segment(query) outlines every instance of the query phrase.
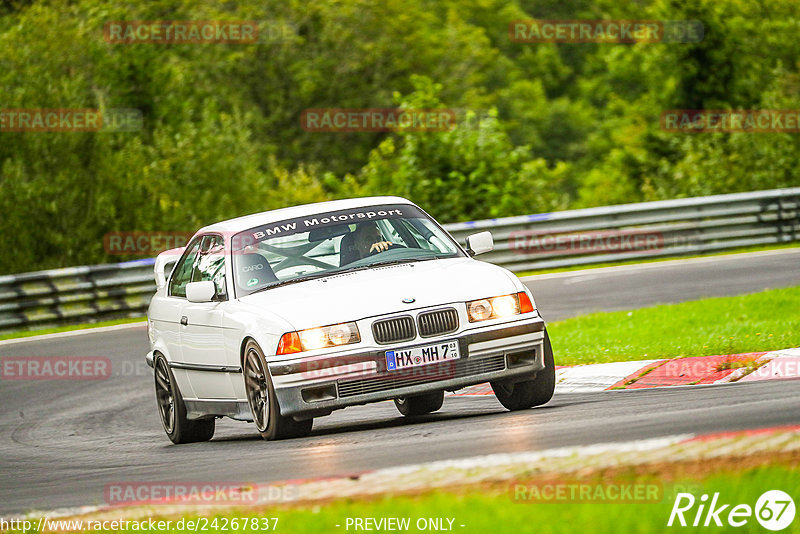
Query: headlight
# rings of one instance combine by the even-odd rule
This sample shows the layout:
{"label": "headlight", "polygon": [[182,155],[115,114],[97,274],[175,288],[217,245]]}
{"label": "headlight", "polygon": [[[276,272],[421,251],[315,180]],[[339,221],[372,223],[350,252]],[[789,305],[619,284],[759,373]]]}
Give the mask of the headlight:
{"label": "headlight", "polygon": [[492,314],[492,307],[490,301],[487,299],[482,299],[480,300],[472,301],[467,303],[470,321],[472,322],[485,320],[490,318]]}
{"label": "headlight", "polygon": [[277,350],[277,355],[291,354],[301,352],[361,342],[360,335],[355,322],[350,322],[286,333],[280,339]]}
{"label": "headlight", "polygon": [[477,322],[486,320],[506,317],[534,311],[534,308],[530,299],[526,292],[520,292],[515,294],[505,295],[471,301],[466,303],[470,322]]}

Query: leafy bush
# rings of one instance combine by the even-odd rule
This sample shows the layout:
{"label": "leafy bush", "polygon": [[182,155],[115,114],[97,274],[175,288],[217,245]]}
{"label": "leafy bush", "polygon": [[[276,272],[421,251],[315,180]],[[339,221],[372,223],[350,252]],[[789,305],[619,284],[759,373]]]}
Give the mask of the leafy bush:
{"label": "leafy bush", "polygon": [[[143,114],[141,131],[114,133],[0,133],[0,231],[7,254],[0,256],[0,273],[120,260],[103,252],[102,236],[111,231],[190,231],[213,221],[282,206],[349,196],[396,194],[410,197],[445,222],[599,205],[799,185],[800,153],[796,134],[675,134],[659,130],[659,113],[669,108],[800,109],[796,4],[791,0],[775,0],[766,6],[741,0],[696,0],[683,4],[662,0],[625,5],[609,0],[545,0],[528,9],[516,0],[408,0],[230,3],[165,0],[111,4],[98,0],[5,2],[0,9],[0,108],[135,108]],[[689,44],[527,44],[509,40],[508,22],[532,17],[559,19],[698,19],[706,26],[705,40]],[[122,20],[221,20],[258,20],[262,25],[287,29],[278,38],[257,44],[111,44],[103,39],[104,23]],[[300,115],[307,108],[383,108],[392,106],[453,108],[462,117],[458,128],[445,132],[310,133],[301,128]]]}

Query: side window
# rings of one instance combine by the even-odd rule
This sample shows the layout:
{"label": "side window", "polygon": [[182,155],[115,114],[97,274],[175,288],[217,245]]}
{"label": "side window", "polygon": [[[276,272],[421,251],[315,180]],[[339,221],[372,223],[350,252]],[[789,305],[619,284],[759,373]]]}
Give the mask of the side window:
{"label": "side window", "polygon": [[192,281],[211,281],[215,284],[217,296],[224,299],[226,294],[224,260],[224,244],[222,236],[212,235],[203,237],[200,248],[198,257],[192,277]]}
{"label": "side window", "polygon": [[185,287],[191,280],[192,274],[199,249],[201,241],[200,239],[196,239],[187,247],[187,251],[176,266],[171,279],[169,289],[170,296],[182,297],[186,297]]}

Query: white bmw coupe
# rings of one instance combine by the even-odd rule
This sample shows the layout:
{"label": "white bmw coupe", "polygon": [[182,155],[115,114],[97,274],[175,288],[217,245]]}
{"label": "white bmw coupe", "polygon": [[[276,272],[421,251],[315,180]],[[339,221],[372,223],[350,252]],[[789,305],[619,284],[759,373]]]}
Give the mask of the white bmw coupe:
{"label": "white bmw coupe", "polygon": [[441,409],[445,392],[489,381],[500,404],[513,411],[547,403],[553,395],[555,380],[553,354],[543,319],[539,316],[531,293],[511,271],[471,258],[494,247],[489,231],[469,236],[464,249],[438,223],[411,201],[393,196],[335,201],[275,210],[213,224],[198,231],[185,248],[161,253],[155,261],[156,292],[148,309],[148,331],[151,347],[146,359],[154,371],[156,396],[163,428],[174,444],[211,440],[217,418],[225,416],[254,423],[265,440],[298,437],[309,434],[314,419],[345,407],[392,399],[404,416],[418,416]]}

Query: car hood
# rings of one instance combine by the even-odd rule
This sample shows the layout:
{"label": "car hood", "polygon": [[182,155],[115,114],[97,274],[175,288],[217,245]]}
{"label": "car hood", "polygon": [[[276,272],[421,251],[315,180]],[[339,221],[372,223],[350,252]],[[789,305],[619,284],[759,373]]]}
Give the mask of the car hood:
{"label": "car hood", "polygon": [[[241,298],[241,302],[274,313],[291,323],[297,330],[380,315],[408,311],[420,308],[511,293],[519,290],[519,283],[511,273],[497,266],[468,258],[452,258],[384,266],[361,271],[348,272],[271,289]],[[413,303],[404,303],[403,299],[415,299]]]}

